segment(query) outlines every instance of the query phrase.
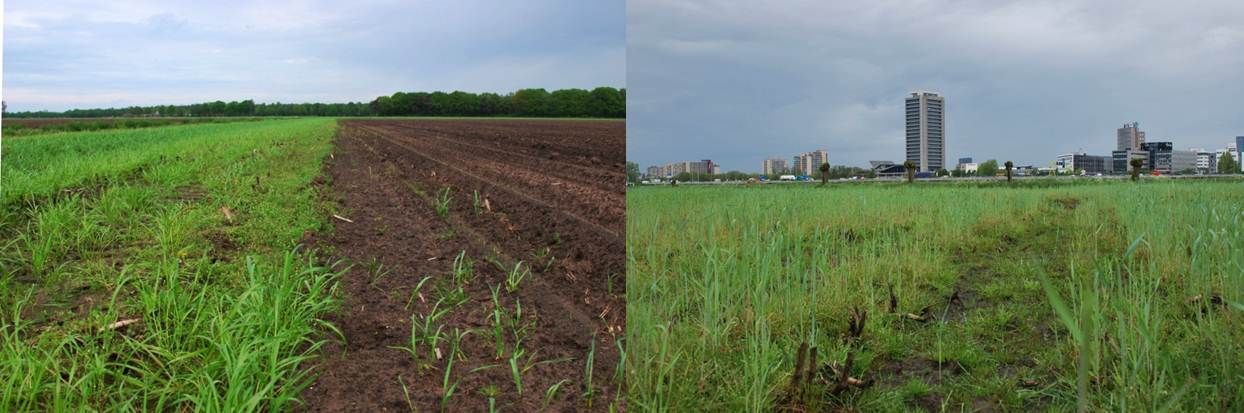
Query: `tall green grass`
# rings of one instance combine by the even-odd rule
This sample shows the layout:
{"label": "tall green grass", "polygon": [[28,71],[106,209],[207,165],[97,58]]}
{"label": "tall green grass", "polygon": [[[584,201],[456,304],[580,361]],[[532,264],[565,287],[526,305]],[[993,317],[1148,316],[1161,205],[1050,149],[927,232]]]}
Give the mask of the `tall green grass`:
{"label": "tall green grass", "polygon": [[309,378],[304,362],[313,357],[325,333],[333,328],[319,319],[334,308],[337,270],[320,264],[314,253],[297,247],[304,233],[324,228],[324,204],[311,185],[337,126],[330,118],[218,124],[202,124],[45,135],[5,141],[3,183],[0,195],[0,240],[0,262],[0,411],[158,410],[265,411],[293,409]]}
{"label": "tall green grass", "polygon": [[[627,196],[628,385],[631,407],[643,411],[769,411],[774,409],[896,411],[919,409],[971,410],[988,407],[1007,410],[1234,410],[1244,406],[1244,308],[1232,307],[1244,298],[1244,185],[1237,182],[1160,182],[1030,187],[931,185],[857,185],[827,188],[785,186],[638,188]],[[873,381],[871,386],[831,392],[832,383],[821,382],[811,399],[792,402],[790,386],[797,348],[805,342],[818,349],[821,363],[842,363],[853,353],[852,377]],[[870,313],[863,336],[851,345],[844,338],[852,307]],[[920,323],[903,317],[930,307],[933,320]],[[900,313],[888,314],[889,286],[893,286]],[[947,304],[958,289],[969,304],[959,308]]]}

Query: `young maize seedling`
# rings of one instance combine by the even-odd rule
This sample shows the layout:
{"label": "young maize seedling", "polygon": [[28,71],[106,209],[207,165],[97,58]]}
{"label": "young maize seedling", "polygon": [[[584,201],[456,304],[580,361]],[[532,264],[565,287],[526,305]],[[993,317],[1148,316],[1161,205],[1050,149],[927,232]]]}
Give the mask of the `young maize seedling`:
{"label": "young maize seedling", "polygon": [[519,289],[521,281],[528,275],[530,274],[530,268],[524,266],[522,261],[519,261],[514,267],[514,268],[507,273],[506,284],[507,292],[514,293]]}
{"label": "young maize seedling", "polygon": [[450,195],[451,187],[446,187],[439,191],[435,201],[436,214],[442,218],[447,217],[449,211],[451,198]]}

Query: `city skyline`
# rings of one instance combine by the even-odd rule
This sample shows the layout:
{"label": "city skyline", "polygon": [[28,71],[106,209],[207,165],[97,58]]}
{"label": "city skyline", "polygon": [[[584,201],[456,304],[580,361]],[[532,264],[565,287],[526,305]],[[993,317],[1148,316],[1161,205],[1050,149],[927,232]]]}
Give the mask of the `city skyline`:
{"label": "city skyline", "polygon": [[1237,100],[1244,92],[1244,35],[1237,22],[1244,20],[1244,3],[1222,1],[1195,7],[1156,1],[1066,1],[1031,3],[980,1],[909,4],[843,1],[820,4],[729,4],[708,0],[671,3],[643,0],[628,3],[628,89],[628,159],[641,164],[711,157],[726,169],[757,171],[765,157],[823,147],[830,151],[830,165],[866,166],[869,159],[901,162],[904,155],[903,98],[911,90],[935,90],[949,97],[947,159],[967,157],[1043,165],[1062,153],[1083,152],[1106,155],[1115,148],[1115,131],[1123,122],[1140,121],[1150,140],[1173,141],[1179,147],[1221,147],[1244,131]]}
{"label": "city skyline", "polygon": [[[1085,155],[1102,158],[1106,158],[1104,170],[1118,172],[1130,157],[1145,156],[1148,162],[1159,143],[1166,156],[1173,154],[1186,157],[1207,151],[1221,156],[1222,152],[1230,152],[1232,157],[1238,161],[1242,156],[1244,145],[1244,136],[1237,136],[1218,146],[1199,146],[1183,145],[1171,140],[1147,142],[1146,138],[1147,134],[1138,121],[1126,122],[1115,130],[1115,149],[1100,155],[1091,151],[1079,150],[1053,154],[1044,162],[1032,163],[1013,162],[1016,166],[1049,167],[1055,169],[1064,168],[1064,157],[1069,165],[1074,165],[1071,155]],[[779,161],[784,166],[780,169],[811,176],[815,174],[815,170],[807,174],[807,167],[801,167],[801,158],[820,154],[819,160],[828,160],[828,150],[818,149],[814,151],[796,153],[790,162],[779,156],[768,155],[761,158],[761,167],[757,170],[746,168],[723,168],[720,163],[712,163],[721,173],[730,172],[758,173],[771,176],[770,165]],[[910,159],[914,150],[917,157],[921,156],[920,141],[926,138],[923,129],[915,135],[916,149],[912,149],[913,135],[909,132],[906,153]],[[670,165],[680,163],[709,162],[708,158],[700,161],[688,161],[664,162],[648,166],[641,165],[647,175],[654,175],[646,172],[652,168],[670,169]],[[908,114],[906,125],[910,131],[912,127],[910,104],[914,96],[931,92],[911,92],[907,98]],[[960,162],[975,159],[977,163],[992,159],[1001,163],[1009,160],[990,157],[963,156],[958,158]],[[946,163],[951,157],[942,154],[942,169],[953,170],[959,165]],[[873,169],[877,165],[843,164],[835,164],[831,162],[831,166],[844,166]],[[930,170],[919,168],[920,172],[935,172],[937,168]],[[934,93],[940,103],[944,97]],[[946,146],[944,134],[940,145]],[[1170,168],[1157,168],[1170,173]],[[939,104],[938,111],[944,110],[944,106]],[[900,159],[894,164],[901,164],[904,159]],[[924,97],[918,97],[917,102],[923,101]],[[869,160],[870,164],[879,160]]]}

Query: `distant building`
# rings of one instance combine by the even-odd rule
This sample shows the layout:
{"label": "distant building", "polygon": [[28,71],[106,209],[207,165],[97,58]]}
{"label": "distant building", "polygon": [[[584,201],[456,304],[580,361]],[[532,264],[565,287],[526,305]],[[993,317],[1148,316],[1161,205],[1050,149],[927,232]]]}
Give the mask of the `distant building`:
{"label": "distant building", "polygon": [[1215,153],[1203,150],[1196,150],[1197,157],[1196,168],[1199,173],[1210,174],[1217,173],[1217,158]]}
{"label": "distant building", "polygon": [[692,173],[716,174],[719,169],[719,167],[710,160],[706,159],[693,163],[694,168]]}
{"label": "distant building", "polygon": [[1068,173],[1074,171],[1076,167],[1075,168],[1074,160],[1075,152],[1070,154],[1064,154],[1058,155],[1055,161],[1055,167],[1057,172],[1064,173]]}
{"label": "distant building", "polygon": [[828,161],[827,156],[827,150],[820,149],[815,151],[802,153],[793,157],[792,162],[792,171],[796,174],[811,176],[816,175],[819,171],[820,166]]}
{"label": "distant building", "polygon": [[973,158],[969,157],[958,158],[958,162],[955,167],[956,170],[966,171],[966,165],[976,165],[973,162]]}
{"label": "distant building", "polygon": [[1072,161],[1074,168],[1082,171],[1086,174],[1104,174],[1109,173],[1112,166],[1112,158],[1107,156],[1103,156],[1083,154],[1078,154],[1074,156]]}
{"label": "distant building", "polygon": [[646,171],[646,177],[657,177],[664,176],[662,166],[649,166]]}
{"label": "distant building", "polygon": [[660,168],[658,176],[668,177],[677,175],[682,173],[699,174],[710,174],[719,169],[711,160],[706,159],[699,161],[684,161],[669,163],[659,167],[650,167],[649,172],[653,171],[653,168]]}
{"label": "distant building", "polygon": [[915,163],[917,171],[930,172],[945,168],[945,103],[943,97],[933,92],[917,91],[912,93],[905,99],[906,143],[906,153],[905,159]]}
{"label": "distant building", "polygon": [[[1238,163],[1240,159],[1239,158],[1238,148],[1239,148],[1236,144],[1232,143],[1225,148],[1219,149],[1215,151],[1215,159],[1220,162],[1223,156],[1223,155],[1230,154],[1234,160]],[[1215,165],[1215,173],[1217,170],[1217,165]]]}
{"label": "distant building", "polygon": [[1148,168],[1159,173],[1166,174],[1170,174],[1196,168],[1196,153],[1188,150],[1174,150],[1172,142],[1150,142],[1142,144],[1142,149],[1148,152]]}
{"label": "distant building", "polygon": [[891,177],[901,177],[906,175],[906,168],[901,164],[888,163],[874,168],[875,175],[880,178]]}
{"label": "distant building", "polygon": [[1131,149],[1127,150],[1118,150],[1112,151],[1111,171],[1116,174],[1129,174],[1131,168],[1128,162],[1132,159],[1141,159],[1144,165],[1149,165],[1149,152],[1141,149]]}
{"label": "distant building", "polygon": [[773,175],[785,173],[789,169],[788,164],[785,159],[779,158],[768,158],[763,161],[762,166],[762,173],[765,175]]}
{"label": "distant building", "polygon": [[1137,121],[1129,124],[1125,124],[1117,130],[1117,147],[1116,151],[1139,150],[1145,142],[1145,133],[1139,129]]}
{"label": "distant building", "polygon": [[1073,173],[1078,170],[1086,174],[1102,174],[1111,173],[1113,168],[1112,157],[1106,156],[1089,155],[1084,153],[1061,154],[1056,160],[1054,171],[1061,173]]}
{"label": "distant building", "polygon": [[1238,165],[1240,160],[1244,155],[1244,136],[1237,136],[1235,143],[1236,152],[1234,158],[1237,162]]}
{"label": "distant building", "polygon": [[879,167],[883,167],[893,165],[896,163],[889,161],[871,160],[873,161],[869,161],[871,168],[875,170],[879,168]]}
{"label": "distant building", "polygon": [[1197,166],[1198,153],[1190,150],[1181,150],[1177,149],[1172,151],[1170,155],[1170,164],[1169,168],[1171,173],[1195,173]]}

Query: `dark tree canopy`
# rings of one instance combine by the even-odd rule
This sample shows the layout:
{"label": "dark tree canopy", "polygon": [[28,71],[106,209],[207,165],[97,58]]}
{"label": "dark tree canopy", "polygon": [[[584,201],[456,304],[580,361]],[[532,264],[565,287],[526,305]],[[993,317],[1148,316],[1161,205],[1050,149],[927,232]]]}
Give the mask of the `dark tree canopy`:
{"label": "dark tree canopy", "polygon": [[445,92],[397,92],[390,96],[381,96],[368,103],[359,102],[339,103],[279,103],[257,104],[252,100],[228,102],[219,101],[185,105],[136,106],[123,108],[91,109],[75,109],[63,112],[51,112],[45,111],[8,113],[4,115],[15,118],[37,118],[60,117],[80,118],[103,117],[142,117],[155,116],[170,117],[223,116],[492,116],[625,118],[625,89],[599,87],[590,91],[582,89],[566,89],[549,92],[544,89],[522,89],[503,96],[495,93]]}

